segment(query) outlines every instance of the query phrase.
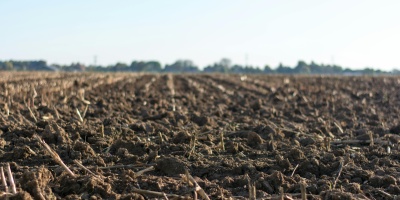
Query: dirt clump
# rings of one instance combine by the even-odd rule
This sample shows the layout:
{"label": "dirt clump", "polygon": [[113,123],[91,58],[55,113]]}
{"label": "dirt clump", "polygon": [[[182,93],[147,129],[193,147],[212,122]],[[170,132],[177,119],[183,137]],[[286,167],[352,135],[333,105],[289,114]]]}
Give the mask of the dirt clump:
{"label": "dirt clump", "polygon": [[47,169],[45,167],[41,166],[41,167],[36,170],[38,171],[31,172],[33,171],[28,171],[24,172],[21,178],[21,182],[24,184],[21,184],[23,190],[27,191],[30,195],[36,199],[42,199],[40,198],[44,197],[47,199],[57,199],[55,195],[54,195],[50,186],[49,185],[50,182],[54,180],[54,178],[51,172]]}
{"label": "dirt clump", "polygon": [[256,147],[264,143],[264,141],[257,133],[253,132],[248,132],[247,135],[247,144],[252,147]]}
{"label": "dirt clump", "polygon": [[180,159],[173,157],[164,157],[166,158],[161,158],[156,161],[156,169],[169,176],[175,176],[180,174],[184,174],[187,169],[186,165]]}

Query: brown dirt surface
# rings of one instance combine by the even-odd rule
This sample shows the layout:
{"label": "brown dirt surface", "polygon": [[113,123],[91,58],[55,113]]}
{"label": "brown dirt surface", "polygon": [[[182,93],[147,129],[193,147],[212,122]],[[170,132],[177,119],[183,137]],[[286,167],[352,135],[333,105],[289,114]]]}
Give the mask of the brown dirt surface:
{"label": "brown dirt surface", "polygon": [[[5,172],[8,191],[1,185],[0,198],[19,199],[193,199],[204,199],[204,193],[211,199],[249,199],[255,195],[257,199],[301,199],[301,186],[305,186],[307,199],[399,199],[400,191],[399,183],[400,103],[400,77],[390,76],[368,77],[318,76],[216,75],[204,74],[195,75],[189,74],[179,75],[161,74],[42,73],[2,72],[0,80],[0,164],[5,170],[6,163],[10,164],[17,192],[13,194]],[[72,172],[67,172],[42,145],[36,135],[43,139]]]}

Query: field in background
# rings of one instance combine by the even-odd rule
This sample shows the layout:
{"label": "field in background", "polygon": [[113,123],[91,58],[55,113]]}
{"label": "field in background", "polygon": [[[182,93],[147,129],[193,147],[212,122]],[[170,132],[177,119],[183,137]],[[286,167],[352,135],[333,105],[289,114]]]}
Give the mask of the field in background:
{"label": "field in background", "polygon": [[400,194],[399,179],[399,141],[400,77],[284,76],[248,75],[199,75],[143,74],[69,73],[20,73],[4,72],[0,78],[0,161],[5,167],[8,163],[12,172],[17,193],[12,195],[12,184],[8,183],[8,191],[2,186],[2,196],[16,196],[21,198],[114,199],[143,199],[147,198],[192,199],[196,197],[204,199],[254,198],[266,199],[275,198],[301,198],[302,193],[309,199],[332,199],[341,195],[341,199],[362,198],[391,199]]}

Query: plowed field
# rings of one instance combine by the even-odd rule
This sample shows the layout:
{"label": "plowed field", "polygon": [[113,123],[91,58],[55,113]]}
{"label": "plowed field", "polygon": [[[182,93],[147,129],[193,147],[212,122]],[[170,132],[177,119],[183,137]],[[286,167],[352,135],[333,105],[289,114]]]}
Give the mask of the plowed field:
{"label": "plowed field", "polygon": [[[200,75],[68,73],[11,73],[1,72],[0,83],[0,161],[4,171],[7,188],[1,185],[1,198],[20,199],[197,199],[260,199],[301,199],[303,194],[306,199],[398,199],[400,194],[400,172],[398,144],[400,140],[400,77],[350,77],[328,76]],[[16,194],[9,182],[10,176],[6,172],[9,164],[15,184]],[[65,163],[66,168],[62,167],[60,160]]]}

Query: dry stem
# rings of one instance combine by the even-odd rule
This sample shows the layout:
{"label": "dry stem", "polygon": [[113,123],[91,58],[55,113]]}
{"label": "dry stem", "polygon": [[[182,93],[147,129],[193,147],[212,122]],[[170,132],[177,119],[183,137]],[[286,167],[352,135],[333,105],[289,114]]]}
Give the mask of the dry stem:
{"label": "dry stem", "polygon": [[377,139],[372,141],[370,140],[344,140],[332,141],[329,143],[334,144],[372,144],[370,143],[385,145],[389,144],[389,142],[387,141]]}
{"label": "dry stem", "polygon": [[112,165],[114,166],[99,167],[96,168],[101,169],[117,169],[122,168],[131,169],[141,167],[144,165]]}
{"label": "dry stem", "polygon": [[8,188],[5,176],[3,167],[1,167],[0,170],[1,170],[1,174],[2,184],[6,193],[8,193]]}
{"label": "dry stem", "polygon": [[86,171],[90,174],[97,178],[101,178],[101,177],[97,175],[83,165],[82,164],[80,161],[76,160],[73,161],[73,162]]}
{"label": "dry stem", "polygon": [[60,119],[59,113],[55,106],[53,106],[54,112],[55,110],[56,118],[59,119]]}
{"label": "dry stem", "polygon": [[14,194],[6,192],[4,193],[5,192],[1,192],[0,195],[0,199],[6,199],[7,200],[11,197],[16,196]]}
{"label": "dry stem", "polygon": [[293,177],[299,165],[300,164],[297,164],[294,169],[291,175],[291,177]]}
{"label": "dry stem", "polygon": [[70,175],[74,178],[77,176],[66,166],[57,153],[53,150],[51,148],[47,143],[40,138],[41,137],[35,134],[34,136],[40,143],[48,152],[53,159],[67,171],[69,175]]}
{"label": "dry stem", "polygon": [[169,199],[165,193],[163,193],[163,196],[165,200],[169,200]]}
{"label": "dry stem", "polygon": [[341,134],[345,133],[344,132],[341,126],[336,122],[334,122],[334,124],[338,129]]}
{"label": "dry stem", "polygon": [[157,132],[159,133],[160,142],[161,146],[164,142],[163,136],[161,132]]}
{"label": "dry stem", "polygon": [[170,90],[171,95],[172,97],[171,96],[172,107],[172,111],[176,111],[175,95],[175,92],[173,79],[173,75],[170,74],[166,77],[168,77],[168,81],[167,84]]}
{"label": "dry stem", "polygon": [[336,176],[333,186],[334,189],[336,186],[336,184],[339,178],[339,177],[341,174],[343,167],[343,160],[341,160],[340,163],[338,172],[337,177]]}
{"label": "dry stem", "polygon": [[190,141],[190,149],[188,158],[190,158],[192,154],[196,153],[195,152],[195,149],[197,140],[197,136],[195,135],[193,135]]}
{"label": "dry stem", "polygon": [[79,118],[79,119],[83,124],[83,119],[81,115],[79,110],[77,109],[79,108],[76,108],[76,112]]}
{"label": "dry stem", "polygon": [[101,124],[100,129],[101,134],[104,139],[104,124]]}
{"label": "dry stem", "polygon": [[39,194],[37,194],[41,200],[46,200],[46,199],[43,195],[40,189],[38,187],[37,193]]}
{"label": "dry stem", "polygon": [[9,180],[9,183],[11,188],[11,192],[14,194],[18,193],[16,191],[16,187],[14,181],[14,180],[11,169],[9,163],[7,163],[6,168]]}
{"label": "dry stem", "polygon": [[90,104],[86,104],[84,111],[82,115],[82,118],[85,118],[88,108],[88,105]]}
{"label": "dry stem", "polygon": [[153,166],[151,166],[149,167],[139,171],[136,173],[135,172],[135,177],[138,177],[142,175],[146,172],[152,171],[156,168]]}
{"label": "dry stem", "polygon": [[37,121],[37,120],[34,114],[30,108],[31,107],[27,106],[28,109],[32,118],[33,118],[36,123]]}
{"label": "dry stem", "polygon": [[393,195],[390,194],[380,189],[376,190],[385,196],[389,199],[394,199]]}
{"label": "dry stem", "polygon": [[280,199],[283,200],[284,200],[285,195],[284,192],[283,187],[280,187],[279,189],[280,195]]}
{"label": "dry stem", "polygon": [[325,146],[327,151],[329,152],[331,149],[331,142],[330,144],[331,139],[327,137],[325,137],[324,140]]}
{"label": "dry stem", "polygon": [[225,151],[224,138],[224,131],[222,131],[220,132],[220,136],[221,144],[220,142],[221,146],[221,148],[224,152]]}
{"label": "dry stem", "polygon": [[[302,193],[286,193],[283,197],[285,199],[293,199],[292,197],[296,198],[300,198],[302,197]],[[270,197],[264,199],[269,200],[275,199],[273,200],[279,199],[283,198],[282,197],[282,195],[280,194],[276,195],[273,195]],[[321,197],[320,195],[308,194],[306,194],[306,198],[308,197],[314,199],[320,199]]]}
{"label": "dry stem", "polygon": [[249,182],[249,186],[248,184],[249,188],[248,187],[249,191],[249,199],[252,200],[256,200],[256,189],[255,184],[250,182],[250,179]]}
{"label": "dry stem", "polygon": [[373,146],[374,145],[374,141],[373,134],[370,130],[368,133],[369,134],[370,142],[370,146]]}
{"label": "dry stem", "polygon": [[210,200],[210,199],[203,189],[202,189],[191,175],[187,172],[186,174],[188,179],[189,179],[191,183],[195,185],[195,190],[203,199]]}
{"label": "dry stem", "polygon": [[84,96],[85,92],[85,90],[84,89],[80,89],[78,92],[78,99],[80,99],[83,103],[87,105],[91,104],[90,101],[85,100]]}
{"label": "dry stem", "polygon": [[6,103],[4,107],[5,111],[6,111],[6,115],[9,116],[10,112],[8,105],[8,103]]}
{"label": "dry stem", "polygon": [[150,195],[158,196],[160,197],[164,197],[166,195],[168,197],[176,199],[187,199],[186,197],[178,195],[172,194],[166,194],[162,192],[151,191],[149,190],[145,190],[134,188],[133,187],[132,192],[133,192],[141,194]]}
{"label": "dry stem", "polygon": [[306,200],[307,198],[306,192],[306,188],[305,183],[301,183],[300,186],[301,192],[301,196],[302,200]]}
{"label": "dry stem", "polygon": [[37,97],[37,93],[34,86],[31,87],[32,95],[32,106],[34,106],[34,102],[36,97]]}

